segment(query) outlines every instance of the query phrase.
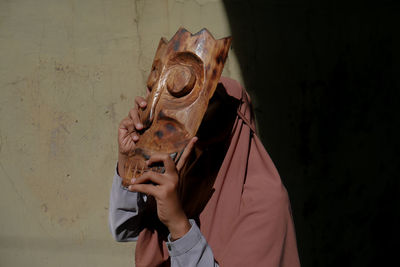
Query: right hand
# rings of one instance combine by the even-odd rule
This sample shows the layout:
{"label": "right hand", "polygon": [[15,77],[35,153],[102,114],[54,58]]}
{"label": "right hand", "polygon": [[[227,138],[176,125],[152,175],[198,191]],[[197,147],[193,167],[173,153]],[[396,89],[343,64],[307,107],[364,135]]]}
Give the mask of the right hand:
{"label": "right hand", "polygon": [[136,143],[139,139],[139,134],[138,136],[137,131],[143,129],[143,125],[140,120],[138,110],[146,108],[147,104],[146,100],[142,97],[138,96],[135,99],[135,105],[129,112],[128,116],[122,120],[119,126],[118,131],[118,146],[119,150],[118,161],[118,171],[120,176],[124,178],[124,164],[128,157],[130,152],[134,150]]}
{"label": "right hand", "polygon": [[154,153],[146,163],[150,167],[155,163],[162,163],[165,168],[165,172],[161,173],[150,170],[146,172],[139,177],[131,180],[131,184],[128,189],[134,192],[140,192],[154,197],[157,205],[157,215],[161,222],[168,228],[173,240],[177,240],[186,234],[190,230],[191,226],[179,200],[178,190],[180,177],[179,173],[188,160],[197,140],[197,137],[193,137],[185,148],[179,160],[176,164],[170,156],[169,154]]}

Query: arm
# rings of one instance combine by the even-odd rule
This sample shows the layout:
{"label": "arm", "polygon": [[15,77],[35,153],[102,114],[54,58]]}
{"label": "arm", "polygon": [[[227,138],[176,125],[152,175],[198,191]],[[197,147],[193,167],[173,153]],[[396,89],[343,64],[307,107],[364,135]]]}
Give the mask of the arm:
{"label": "arm", "polygon": [[[129,186],[129,190],[135,192],[140,192],[145,194],[154,196],[157,204],[157,214],[160,220],[168,229],[170,233],[168,237],[167,248],[171,257],[171,267],[184,266],[201,266],[206,267],[218,266],[214,259],[213,253],[210,247],[201,233],[194,220],[188,220],[181,206],[177,192],[177,187],[179,178],[178,171],[182,165],[179,161],[176,166],[168,154],[153,154],[147,163],[150,168],[155,163],[162,163],[165,168],[165,173],[158,173],[151,171],[145,173],[136,179],[132,179],[132,185]],[[193,138],[189,143],[182,155],[181,160],[185,161],[190,152],[193,148],[197,138]]]}
{"label": "arm", "polygon": [[129,191],[121,185],[122,178],[116,172],[114,176],[110,195],[109,212],[109,225],[111,233],[115,240],[119,242],[136,241],[139,227],[137,198],[139,193]]}
{"label": "arm", "polygon": [[146,107],[147,103],[142,97],[135,97],[135,107],[130,110],[127,117],[122,120],[118,128],[118,165],[114,177],[110,195],[109,212],[109,224],[110,230],[115,240],[120,242],[129,241],[135,241],[137,236],[139,233],[138,199],[139,195],[138,193],[129,191],[121,185],[122,178],[120,176],[125,176],[123,167],[128,157],[130,151],[134,150],[136,143],[139,139],[136,131],[143,128],[138,115],[138,110]]}
{"label": "arm", "polygon": [[189,232],[179,239],[171,242],[171,235],[168,236],[168,240],[167,245],[168,251],[171,258],[171,267],[183,266],[212,267],[217,267],[219,266],[214,259],[214,256],[211,247],[207,244],[206,240],[200,231],[194,220],[189,220],[191,225]]}
{"label": "arm", "polygon": [[[115,240],[119,242],[124,242],[137,241],[137,232],[139,228],[139,222],[137,217],[138,211],[137,199],[138,193],[129,191],[120,184],[122,179],[116,171],[113,181],[110,198],[109,219],[109,224],[110,230]],[[215,262],[213,253],[211,249],[194,220],[189,220],[191,227],[189,231],[181,238],[173,241],[171,235],[168,236],[167,248],[171,258],[171,267],[182,266],[191,266],[206,267],[210,266],[218,267],[219,265]]]}
{"label": "arm", "polygon": [[[139,192],[149,195],[153,195],[156,199],[158,216],[162,222],[166,225],[170,232],[167,245],[171,258],[171,266],[218,266],[214,259],[213,253],[199,229],[193,220],[188,220],[179,203],[177,192],[178,172],[183,166],[197,139],[193,138],[184,151],[179,161],[176,165],[168,155],[153,155],[148,164],[162,161],[167,170],[164,174],[148,172],[137,179],[132,179],[132,183],[128,190],[121,185],[122,178],[117,174],[124,175],[124,164],[130,151],[134,149],[136,142],[140,139],[135,131],[143,128],[138,115],[138,109],[146,107],[146,103],[143,98],[138,97],[135,99],[136,105],[129,113],[128,117],[123,120],[120,125],[118,131],[118,140],[119,148],[118,165],[117,170],[114,176],[110,199],[109,221],[110,229],[114,238],[118,241],[136,241],[140,230],[140,224],[138,200]],[[153,184],[146,184],[151,181]]]}
{"label": "arm", "polygon": [[[137,216],[138,212],[138,208],[137,201],[138,193],[129,191],[121,185],[122,178],[115,172],[110,196],[109,221],[110,230],[115,240],[121,242],[137,241],[137,237],[139,226],[139,221]],[[211,266],[218,267],[219,265],[215,262],[213,253],[211,249],[194,220],[189,220],[191,227],[189,231],[184,236],[177,240],[173,240],[170,234],[168,237],[167,247],[171,258],[171,267],[182,266],[195,266],[202,267]]]}

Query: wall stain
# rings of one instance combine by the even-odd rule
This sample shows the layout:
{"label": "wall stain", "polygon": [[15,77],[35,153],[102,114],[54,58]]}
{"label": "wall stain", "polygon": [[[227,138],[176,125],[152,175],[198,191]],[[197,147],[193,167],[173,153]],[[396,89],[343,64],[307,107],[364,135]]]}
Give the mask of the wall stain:
{"label": "wall stain", "polygon": [[68,223],[68,219],[64,217],[62,217],[58,219],[58,224],[62,226],[64,226]]}
{"label": "wall stain", "polygon": [[45,213],[47,213],[48,209],[48,207],[46,203],[43,203],[41,206],[41,210]]}
{"label": "wall stain", "polygon": [[127,99],[127,98],[122,92],[120,95],[120,100],[123,101]]}
{"label": "wall stain", "polygon": [[116,117],[117,115],[115,109],[115,104],[117,103],[112,102],[107,106],[107,110],[105,111],[105,115],[112,120],[113,123],[116,123]]}

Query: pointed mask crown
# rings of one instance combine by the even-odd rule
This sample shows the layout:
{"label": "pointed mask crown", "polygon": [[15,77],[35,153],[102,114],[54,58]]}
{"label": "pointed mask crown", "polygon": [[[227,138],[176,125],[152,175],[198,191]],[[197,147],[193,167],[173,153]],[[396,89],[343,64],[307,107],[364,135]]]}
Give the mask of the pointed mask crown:
{"label": "pointed mask crown", "polygon": [[[183,65],[187,64],[192,66],[201,80],[206,82],[202,84],[205,94],[207,91],[208,97],[212,96],[221,74],[228,54],[232,39],[231,37],[219,39],[215,39],[209,31],[205,28],[194,34],[181,27],[169,41],[165,38],[161,38],[157,49],[152,68],[148,81],[148,86],[151,91],[152,85],[156,80],[161,72],[160,66],[171,66],[177,64]],[[185,90],[182,91],[180,87],[170,90],[170,93],[180,96],[185,95]],[[193,81],[184,81],[190,85]]]}

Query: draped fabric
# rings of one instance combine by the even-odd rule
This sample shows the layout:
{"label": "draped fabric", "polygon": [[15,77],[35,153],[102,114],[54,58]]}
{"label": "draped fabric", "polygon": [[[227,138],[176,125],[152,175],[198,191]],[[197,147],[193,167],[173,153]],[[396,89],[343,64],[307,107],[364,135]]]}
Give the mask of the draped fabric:
{"label": "draped fabric", "polygon": [[[255,132],[255,124],[249,96],[237,81],[226,78],[221,78],[221,84],[226,94],[237,102],[234,122],[226,139],[229,141],[223,156],[214,175],[212,169],[207,167],[209,162],[207,153],[199,153],[186,175],[181,175],[180,192],[186,214],[197,221],[201,230],[212,250],[216,261],[221,266],[266,266],[270,267],[281,266],[293,267],[300,266],[298,255],[294,228],[288,195],[286,190],[272,161]],[[140,233],[136,248],[135,258],[136,266],[169,266],[169,257],[165,242],[165,236],[161,235],[156,229],[145,229]],[[210,169],[209,174],[204,178],[204,169]]]}

